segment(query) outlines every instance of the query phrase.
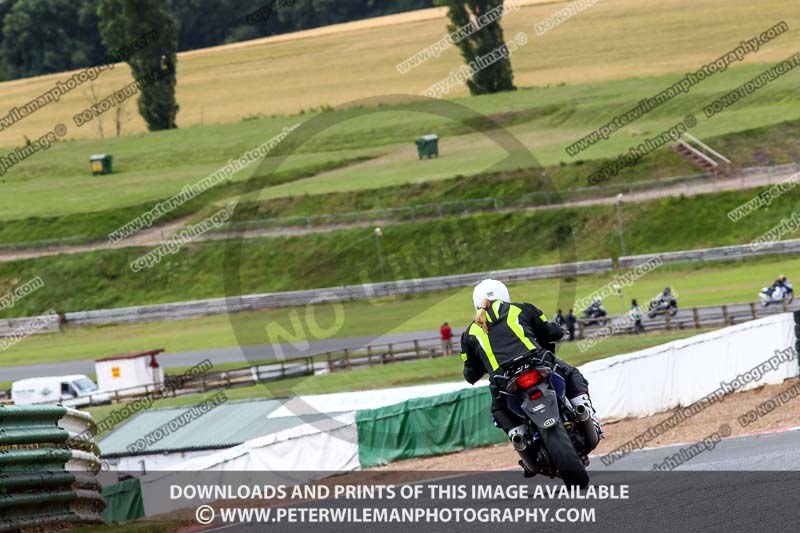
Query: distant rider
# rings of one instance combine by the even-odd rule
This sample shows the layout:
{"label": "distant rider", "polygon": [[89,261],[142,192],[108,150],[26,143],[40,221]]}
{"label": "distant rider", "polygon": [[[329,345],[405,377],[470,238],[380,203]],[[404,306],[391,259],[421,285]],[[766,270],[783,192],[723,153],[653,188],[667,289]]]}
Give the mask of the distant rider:
{"label": "distant rider", "polygon": [[773,283],[772,288],[773,293],[776,289],[780,288],[783,295],[789,292],[793,292],[792,286],[788,281],[787,277],[784,275],[782,275]]}
{"label": "distant rider", "polygon": [[[490,390],[492,397],[491,411],[495,421],[507,434],[522,426],[522,420],[507,408],[505,396],[500,394],[492,379],[501,364],[524,353],[542,349],[555,353],[555,342],[563,337],[563,328],[549,321],[540,309],[529,303],[512,303],[507,287],[500,281],[488,279],[477,284],[473,293],[473,306],[478,311],[473,321],[462,334],[461,342],[464,365],[464,378],[472,385],[488,373],[490,377]],[[585,405],[591,414],[600,435],[602,433],[589,397],[588,383],[579,370],[553,355],[556,370],[566,381],[566,395],[573,406]]]}
{"label": "distant rider", "polygon": [[662,291],[661,298],[662,302],[669,302],[673,299],[671,287],[666,287],[663,292]]}
{"label": "distant rider", "polygon": [[592,303],[588,309],[586,313],[590,316],[594,316],[595,314],[603,309],[602,302],[602,298],[598,297],[595,297]]}

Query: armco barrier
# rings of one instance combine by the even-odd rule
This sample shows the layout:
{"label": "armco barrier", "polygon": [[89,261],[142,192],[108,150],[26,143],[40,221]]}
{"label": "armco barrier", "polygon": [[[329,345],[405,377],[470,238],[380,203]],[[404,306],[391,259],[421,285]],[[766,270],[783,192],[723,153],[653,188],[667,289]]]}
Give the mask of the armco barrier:
{"label": "armco barrier", "polygon": [[67,323],[73,325],[129,323],[188,318],[219,314],[303,305],[316,301],[345,301],[430,292],[474,285],[488,277],[500,278],[507,282],[523,281],[612,272],[613,262],[609,259],[577,263],[524,268],[378,283],[242,296],[134,307],[67,313],[65,317]]}
{"label": "armco barrier", "polygon": [[755,249],[748,245],[740,245],[684,251],[647,254],[620,257],[618,262],[619,268],[630,269],[650,261],[658,257],[665,263],[702,262],[741,260],[754,257],[773,255],[796,254],[800,251],[800,239],[792,240],[778,241],[773,245]]}
{"label": "armco barrier", "polygon": [[357,411],[356,416],[359,446],[359,461],[363,468],[383,464],[402,459],[447,453],[507,441],[504,432],[493,425],[490,410],[491,399],[488,386],[478,386],[437,396],[413,399],[383,408]]}
{"label": "armco barrier", "polygon": [[100,492],[101,488],[96,476],[101,467],[98,457],[99,451],[93,436],[96,430],[94,422],[89,414],[62,406],[0,406],[0,531],[14,531],[24,527],[43,527],[73,523],[102,523],[101,513],[105,504]]}

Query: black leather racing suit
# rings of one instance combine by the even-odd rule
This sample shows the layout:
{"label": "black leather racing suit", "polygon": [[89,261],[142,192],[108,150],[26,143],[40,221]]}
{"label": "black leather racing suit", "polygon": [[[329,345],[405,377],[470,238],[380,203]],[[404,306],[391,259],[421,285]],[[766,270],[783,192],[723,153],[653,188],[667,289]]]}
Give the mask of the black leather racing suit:
{"label": "black leather racing suit", "polygon": [[[555,353],[555,342],[563,336],[563,329],[554,323],[548,322],[543,312],[534,305],[527,303],[506,303],[498,300],[491,303],[487,311],[488,334],[475,321],[463,332],[461,342],[464,365],[464,378],[471,384],[475,383],[488,372],[490,376],[490,386],[493,399],[491,409],[495,420],[507,433],[521,422],[518,417],[508,410],[504,396],[500,395],[491,378],[503,362],[535,349],[543,349]],[[588,384],[580,371],[553,355],[558,373],[565,379],[567,398],[573,398],[582,394],[588,394]]]}

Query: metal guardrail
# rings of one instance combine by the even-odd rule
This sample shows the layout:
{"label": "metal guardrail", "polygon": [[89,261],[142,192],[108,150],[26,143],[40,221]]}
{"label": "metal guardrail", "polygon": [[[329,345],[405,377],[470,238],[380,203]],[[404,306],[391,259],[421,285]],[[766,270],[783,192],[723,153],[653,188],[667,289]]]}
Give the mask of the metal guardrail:
{"label": "metal guardrail", "polygon": [[89,414],[60,406],[0,406],[0,532],[15,531],[21,528],[60,525],[68,523],[102,523],[101,513],[105,505],[96,475],[100,471],[99,450],[94,440],[96,425]]}
{"label": "metal guardrail", "polygon": [[800,239],[775,242],[773,245],[756,248],[746,245],[740,245],[674,252],[664,252],[620,257],[618,261],[619,268],[630,269],[659,257],[663,263],[704,262],[739,260],[770,255],[800,254]]}
{"label": "metal guardrail", "polygon": [[263,294],[124,308],[66,313],[65,323],[71,325],[115,324],[190,318],[264,309],[305,305],[311,302],[340,301],[350,301],[400,295],[416,294],[462,287],[473,285],[488,277],[498,277],[508,282],[525,281],[612,272],[613,262],[609,259],[577,263],[524,268],[368,284]]}
{"label": "metal guardrail", "polygon": [[22,337],[32,333],[51,333],[59,331],[61,323],[59,317],[52,315],[44,315],[36,317],[15,318],[5,319],[0,319],[0,337],[10,337],[15,336]]}

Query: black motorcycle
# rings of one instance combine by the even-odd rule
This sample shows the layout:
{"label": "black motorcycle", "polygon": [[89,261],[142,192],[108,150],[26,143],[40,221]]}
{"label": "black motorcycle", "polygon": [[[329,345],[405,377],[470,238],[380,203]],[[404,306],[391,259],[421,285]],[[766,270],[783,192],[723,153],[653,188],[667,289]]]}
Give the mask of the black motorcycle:
{"label": "black motorcycle", "polygon": [[587,487],[589,480],[587,471],[588,455],[598,444],[599,436],[588,409],[582,405],[574,408],[565,396],[566,382],[555,370],[555,360],[551,352],[543,351],[524,354],[504,363],[493,379],[501,394],[506,397],[509,409],[525,421],[525,431],[512,431],[509,436],[514,447],[521,457],[520,465],[525,469],[527,477],[540,473],[551,478],[560,477],[567,486]]}
{"label": "black motorcycle", "polygon": [[608,322],[607,316],[608,314],[605,308],[601,305],[593,305],[583,311],[582,319],[583,319],[586,327],[595,325],[599,327],[605,327]]}

